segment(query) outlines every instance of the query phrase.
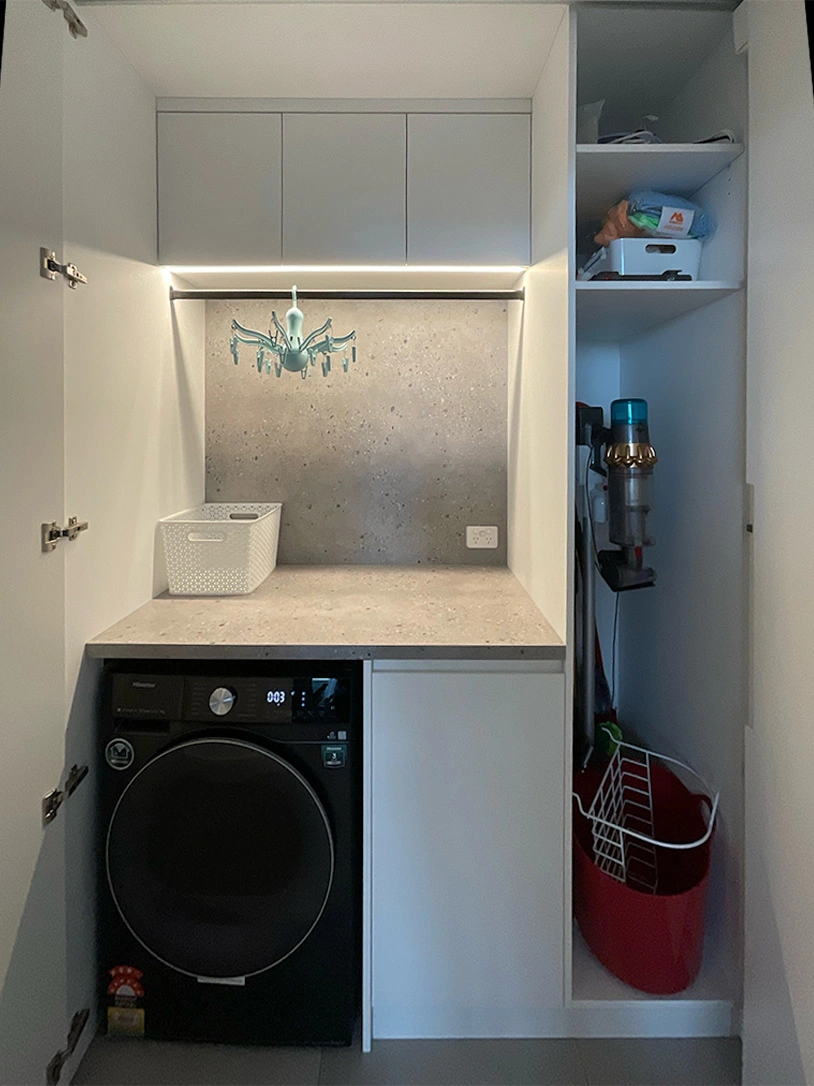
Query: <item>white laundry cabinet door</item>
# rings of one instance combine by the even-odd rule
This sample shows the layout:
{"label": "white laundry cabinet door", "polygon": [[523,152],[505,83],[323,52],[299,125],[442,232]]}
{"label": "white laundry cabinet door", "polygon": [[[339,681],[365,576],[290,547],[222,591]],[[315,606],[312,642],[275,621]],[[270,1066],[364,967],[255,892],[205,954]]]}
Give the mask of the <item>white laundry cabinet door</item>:
{"label": "white laundry cabinet door", "polygon": [[285,114],[283,118],[283,258],[285,263],[376,264],[401,264],[406,258],[406,116],[402,114],[360,114],[314,113],[310,114]]}
{"label": "white laundry cabinet door", "polygon": [[208,265],[219,264],[268,265],[281,261],[281,114],[179,113],[158,114],[158,165],[159,261],[166,265]]}
{"label": "white laundry cabinet door", "polygon": [[530,116],[521,114],[411,114],[408,118],[408,262],[416,264],[528,264],[530,244]]}
{"label": "white laundry cabinet door", "polygon": [[452,662],[423,668],[374,665],[372,681],[372,993],[374,1038],[539,1036],[546,1011],[563,1004],[563,675],[489,664],[467,665]]}
{"label": "white laundry cabinet door", "polygon": [[62,252],[62,49],[75,45],[60,15],[27,0],[12,0],[7,4],[0,95],[0,358],[0,499],[5,512],[0,571],[0,684],[4,693],[0,721],[0,1082],[10,1085],[46,1082],[46,1067],[65,1042],[71,1014],[80,1008],[66,1005],[65,811],[44,828],[39,801],[65,780],[65,548],[81,543],[62,543],[51,554],[41,552],[40,523],[55,520],[64,526],[63,306],[82,301],[60,275],[54,283],[39,276],[39,247],[53,250],[61,262],[78,259]]}
{"label": "white laundry cabinet door", "polygon": [[743,1030],[744,1084],[814,1082],[814,946],[810,920],[814,893],[813,796],[810,771],[814,757],[811,698],[813,579],[807,550],[814,528],[808,466],[799,456],[782,462],[782,434],[807,430],[806,416],[814,391],[812,360],[814,272],[810,257],[814,243],[814,224],[809,214],[786,216],[785,210],[806,206],[814,183],[814,104],[806,32],[806,8],[800,0],[777,5],[766,0],[751,0],[746,6],[749,67],[749,192],[747,410],[747,477],[754,487],[751,584],[752,630],[751,704],[753,727],[746,730],[746,842],[745,989]]}

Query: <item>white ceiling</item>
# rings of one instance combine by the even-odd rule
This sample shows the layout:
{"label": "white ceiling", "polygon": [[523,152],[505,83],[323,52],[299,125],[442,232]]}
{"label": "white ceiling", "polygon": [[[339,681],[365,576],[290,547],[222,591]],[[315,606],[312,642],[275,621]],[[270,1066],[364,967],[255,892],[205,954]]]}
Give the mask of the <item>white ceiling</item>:
{"label": "white ceiling", "polygon": [[97,20],[158,97],[373,98],[531,98],[565,8],[559,3],[362,3],[302,2],[232,3],[96,3],[82,10]]}

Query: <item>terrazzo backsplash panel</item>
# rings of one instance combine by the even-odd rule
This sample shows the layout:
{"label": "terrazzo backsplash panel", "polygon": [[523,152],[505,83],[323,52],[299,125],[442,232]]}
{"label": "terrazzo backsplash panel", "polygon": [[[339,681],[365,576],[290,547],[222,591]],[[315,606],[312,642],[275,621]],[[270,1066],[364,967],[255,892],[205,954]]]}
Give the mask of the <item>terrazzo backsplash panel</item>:
{"label": "terrazzo backsplash panel", "polygon": [[[236,367],[228,350],[233,317],[249,328],[267,330],[273,307],[282,321],[290,303],[263,301],[208,301],[206,323],[206,501],[283,501],[279,562],[305,564],[506,564],[508,313],[504,301],[445,300],[302,301],[306,334],[331,316],[336,336],[357,330],[357,362],[344,374],[337,354],[329,377],[322,378],[319,361],[304,381],[297,373],[258,374],[254,347],[244,345]],[[466,525],[498,525],[500,546],[495,550],[469,550],[465,544]]]}

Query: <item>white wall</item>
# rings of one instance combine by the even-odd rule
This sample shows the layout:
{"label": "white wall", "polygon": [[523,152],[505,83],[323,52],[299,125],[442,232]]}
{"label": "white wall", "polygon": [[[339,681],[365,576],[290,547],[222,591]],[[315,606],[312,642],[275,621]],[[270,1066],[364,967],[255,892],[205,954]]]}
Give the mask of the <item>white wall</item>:
{"label": "white wall", "polygon": [[574,131],[573,40],[570,15],[566,11],[545,64],[532,103],[532,266],[524,277],[525,303],[510,305],[509,403],[508,564],[563,640],[569,631],[568,601],[569,527],[571,520],[571,405],[569,401],[569,381],[573,366],[574,322]]}
{"label": "white wall", "polygon": [[[579,13],[579,105],[605,99],[600,128],[602,134],[630,130],[641,125],[646,114],[657,114],[662,123],[671,111],[676,92],[706,60],[729,23],[731,15],[723,10],[700,10],[702,4],[655,2],[622,4],[610,2],[591,4],[579,0],[575,5]],[[690,140],[712,134],[706,128],[696,137],[686,133],[694,118],[685,117],[683,130],[664,135],[661,124],[655,129],[663,138]],[[710,103],[705,103],[704,113],[710,112]]]}
{"label": "white wall", "polygon": [[742,930],[743,733],[746,717],[746,546],[744,524],[745,426],[745,319],[743,294],[735,294],[621,346],[620,394],[648,400],[650,435],[659,458],[654,475],[655,499],[652,525],[657,543],[645,555],[657,572],[656,586],[620,597],[619,642],[620,722],[654,750],[682,757],[721,793],[710,881],[707,966],[713,968],[717,996],[739,1002],[741,988]]}
{"label": "white wall", "polygon": [[814,399],[814,267],[808,255],[814,250],[814,223],[809,213],[814,178],[814,106],[803,0],[749,0],[750,170],[748,476],[755,488],[755,529],[753,547],[753,728],[747,731],[746,1003],[744,1037],[745,1083],[814,1083],[814,836],[812,685],[814,586],[809,559],[814,520],[806,442]]}
{"label": "white wall", "polygon": [[[66,546],[66,691],[70,712],[66,744],[68,761],[93,762],[98,668],[82,660],[85,641],[166,587],[156,537],[156,519],[203,500],[203,407],[204,303],[169,303],[168,286],[156,264],[155,100],[106,36],[89,8],[82,11],[89,38],[77,41],[65,36],[64,151],[64,251],[88,278],[88,285],[65,293],[65,508],[91,525],[79,541]],[[67,806],[69,934],[68,1014],[87,1003],[95,981],[92,920],[93,782],[81,788]]]}
{"label": "white wall", "polygon": [[[739,141],[745,140],[748,115],[748,98],[746,57],[735,52],[734,37],[730,20],[725,32],[705,60],[673,99],[668,108],[661,110],[656,131],[666,141],[686,142],[707,137],[723,129],[731,129]],[[747,166],[746,156],[742,155],[694,194],[693,199],[705,208],[714,210],[718,226],[712,238],[705,242],[702,252],[700,279],[742,281],[745,271],[745,229]]]}
{"label": "white wall", "polygon": [[[609,423],[609,404],[620,395],[620,351],[619,344],[578,343],[576,355],[576,400],[592,406],[601,406],[605,413],[605,424]],[[595,581],[595,605],[596,623],[606,676],[611,687],[615,688],[613,672],[613,632],[615,612],[618,596],[611,591],[601,576],[597,574]],[[579,486],[584,484],[587,449],[582,447],[577,450],[576,479]],[[598,550],[608,545],[607,525],[595,524],[595,533]],[[591,489],[600,481],[600,475],[591,472],[589,482]],[[616,670],[618,674],[618,651]]]}
{"label": "white wall", "polygon": [[[666,142],[689,142],[706,138],[723,129],[732,129],[738,142],[745,138],[747,123],[747,66],[745,57],[735,52],[733,30],[731,20],[727,20],[725,31],[696,71],[672,98],[668,106],[660,111],[657,132]],[[695,13],[694,17],[701,24],[717,17],[711,13]]]}

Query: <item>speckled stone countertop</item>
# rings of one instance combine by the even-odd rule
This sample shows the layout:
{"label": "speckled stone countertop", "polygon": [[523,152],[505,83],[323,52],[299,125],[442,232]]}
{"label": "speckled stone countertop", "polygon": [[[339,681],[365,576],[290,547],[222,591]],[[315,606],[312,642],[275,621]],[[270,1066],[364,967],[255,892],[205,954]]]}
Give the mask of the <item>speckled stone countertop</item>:
{"label": "speckled stone countertop", "polygon": [[292,566],[281,566],[250,596],[200,598],[159,596],[87,643],[88,655],[106,658],[312,659],[409,658],[563,660],[565,646],[509,569],[492,567]]}

